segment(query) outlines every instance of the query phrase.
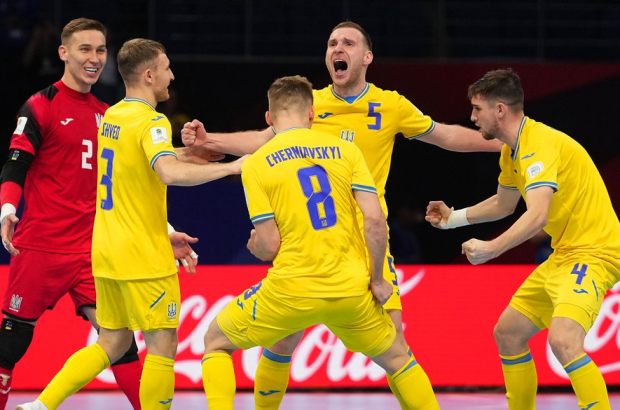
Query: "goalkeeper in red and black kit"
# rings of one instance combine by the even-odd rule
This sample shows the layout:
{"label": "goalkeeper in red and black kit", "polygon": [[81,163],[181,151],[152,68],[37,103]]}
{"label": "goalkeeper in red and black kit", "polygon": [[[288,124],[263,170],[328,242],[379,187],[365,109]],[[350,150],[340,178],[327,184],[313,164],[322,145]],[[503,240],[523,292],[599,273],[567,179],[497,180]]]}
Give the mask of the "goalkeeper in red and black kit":
{"label": "goalkeeper in red and black kit", "polygon": [[[97,178],[97,134],[100,121],[108,106],[90,93],[91,86],[97,81],[106,61],[106,28],[98,21],[81,18],[69,22],[63,29],[59,54],[66,67],[61,80],[30,97],[18,113],[17,127],[12,136],[8,160],[2,171],[0,193],[2,242],[11,255],[9,279],[2,306],[3,318],[0,333],[0,410],[5,408],[11,386],[13,369],[26,352],[32,340],[36,323],[46,309],[51,309],[64,294],[69,293],[75,305],[76,313],[88,320],[98,329],[95,317],[95,291],[91,262],[92,232],[95,214]],[[135,340],[128,352],[112,366],[118,385],[125,393],[135,409],[139,409],[139,381],[142,369]],[[23,193],[25,202],[22,218],[15,233],[16,212]]]}

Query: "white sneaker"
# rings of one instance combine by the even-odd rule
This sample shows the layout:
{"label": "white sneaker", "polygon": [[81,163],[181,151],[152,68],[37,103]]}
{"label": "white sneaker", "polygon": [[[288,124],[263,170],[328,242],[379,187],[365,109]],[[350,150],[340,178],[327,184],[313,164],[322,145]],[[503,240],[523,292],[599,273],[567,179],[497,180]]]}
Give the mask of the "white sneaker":
{"label": "white sneaker", "polygon": [[35,400],[34,402],[31,402],[18,405],[15,410],[48,410],[48,409],[44,403],[39,400]]}

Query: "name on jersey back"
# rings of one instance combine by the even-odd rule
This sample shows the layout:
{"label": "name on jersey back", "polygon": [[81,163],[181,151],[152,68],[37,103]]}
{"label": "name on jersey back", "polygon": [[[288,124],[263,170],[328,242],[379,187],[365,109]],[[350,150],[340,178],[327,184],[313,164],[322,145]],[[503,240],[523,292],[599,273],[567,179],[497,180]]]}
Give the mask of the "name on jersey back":
{"label": "name on jersey back", "polygon": [[101,127],[101,136],[109,138],[116,140],[118,140],[120,132],[120,126],[111,124],[104,122],[102,126]]}
{"label": "name on jersey back", "polygon": [[274,152],[266,156],[265,158],[270,167],[272,167],[278,164],[289,160],[309,158],[316,159],[342,159],[340,148],[336,146],[313,147],[299,146],[292,146],[294,147],[285,148]]}

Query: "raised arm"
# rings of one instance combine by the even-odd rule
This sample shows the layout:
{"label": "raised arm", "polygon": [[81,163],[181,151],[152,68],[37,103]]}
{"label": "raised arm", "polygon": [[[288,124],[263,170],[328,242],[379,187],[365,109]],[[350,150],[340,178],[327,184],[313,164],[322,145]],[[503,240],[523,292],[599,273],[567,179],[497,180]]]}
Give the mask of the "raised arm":
{"label": "raised arm", "polygon": [[255,229],[251,229],[250,237],[247,244],[247,247],[254,256],[263,261],[272,261],[276,256],[280,248],[281,239],[278,227],[274,219],[268,219],[263,221],[255,223]]}
{"label": "raised arm", "polygon": [[182,162],[173,156],[161,156],[156,161],[154,165],[154,169],[162,180],[166,185],[189,186],[197,185],[212,181],[227,176],[241,173],[241,165],[246,158],[245,156],[229,163],[211,163],[203,165],[199,165]]}
{"label": "raised arm", "polygon": [[271,128],[267,128],[261,131],[250,131],[230,133],[207,133],[203,124],[199,120],[194,120],[185,124],[181,132],[183,144],[188,147],[201,147],[213,151],[226,153],[239,156],[253,153],[261,146],[272,138],[275,134]]}
{"label": "raised arm", "polygon": [[498,237],[490,241],[480,241],[476,239],[471,239],[462,245],[463,253],[467,255],[468,260],[474,265],[484,263],[489,260],[497,257],[516,246],[531,238],[546,226],[553,195],[553,189],[549,187],[544,186],[527,191],[526,198],[527,210],[508,230]]}
{"label": "raised arm", "polygon": [[507,189],[498,186],[497,194],[473,206],[454,211],[453,208],[449,208],[443,201],[430,201],[426,213],[425,219],[433,226],[440,229],[451,229],[466,225],[494,221],[505,218],[513,213],[521,197],[519,191]]}
{"label": "raised arm", "polygon": [[370,260],[371,286],[371,291],[382,306],[389,298],[393,291],[392,285],[383,279],[383,268],[387,244],[387,225],[385,215],[380,205],[377,195],[373,193],[355,190],[354,193],[355,199],[364,216],[364,237]]}
{"label": "raised arm", "polygon": [[503,144],[500,140],[485,140],[478,131],[456,125],[451,125],[436,123],[432,132],[418,139],[427,143],[432,144],[447,150],[461,152],[500,152]]}

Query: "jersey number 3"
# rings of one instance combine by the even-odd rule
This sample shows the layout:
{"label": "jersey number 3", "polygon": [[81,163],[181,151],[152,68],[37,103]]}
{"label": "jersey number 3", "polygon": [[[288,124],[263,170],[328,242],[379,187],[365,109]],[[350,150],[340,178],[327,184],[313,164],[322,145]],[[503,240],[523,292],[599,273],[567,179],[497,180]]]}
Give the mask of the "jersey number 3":
{"label": "jersey number 3", "polygon": [[312,225],[315,230],[325,229],[335,225],[337,220],[334,201],[333,197],[331,196],[332,188],[325,169],[318,165],[315,166],[299,169],[297,176],[302,188],[303,193],[308,200],[307,207]]}
{"label": "jersey number 3", "polygon": [[112,187],[112,175],[113,169],[114,151],[108,148],[104,148],[101,154],[101,158],[107,160],[107,165],[105,174],[103,174],[101,179],[100,184],[106,186],[106,197],[101,199],[101,208],[104,210],[110,210],[113,208]]}

